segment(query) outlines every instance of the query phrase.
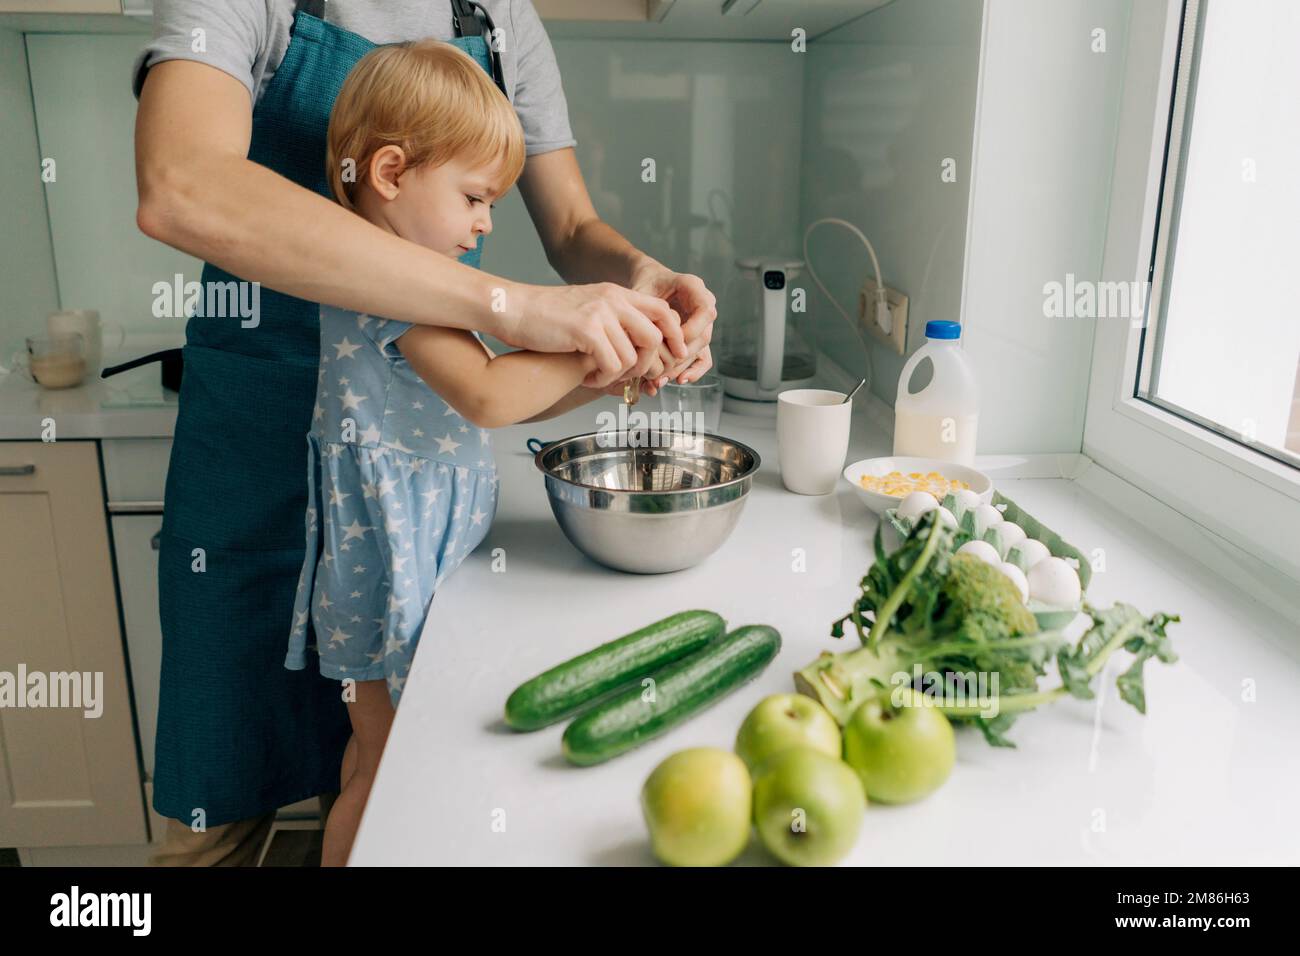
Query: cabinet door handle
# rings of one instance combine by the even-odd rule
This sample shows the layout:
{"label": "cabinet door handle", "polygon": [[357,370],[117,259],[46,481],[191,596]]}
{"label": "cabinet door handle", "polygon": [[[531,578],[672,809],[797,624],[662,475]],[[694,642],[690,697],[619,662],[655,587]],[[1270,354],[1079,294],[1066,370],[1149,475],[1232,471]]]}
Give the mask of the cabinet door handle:
{"label": "cabinet door handle", "polygon": [[35,474],[36,466],[33,464],[25,464],[23,465],[18,465],[0,466],[0,476],[22,476]]}
{"label": "cabinet door handle", "polygon": [[161,530],[152,536],[150,542],[152,550],[156,551],[160,551],[160,542]]}

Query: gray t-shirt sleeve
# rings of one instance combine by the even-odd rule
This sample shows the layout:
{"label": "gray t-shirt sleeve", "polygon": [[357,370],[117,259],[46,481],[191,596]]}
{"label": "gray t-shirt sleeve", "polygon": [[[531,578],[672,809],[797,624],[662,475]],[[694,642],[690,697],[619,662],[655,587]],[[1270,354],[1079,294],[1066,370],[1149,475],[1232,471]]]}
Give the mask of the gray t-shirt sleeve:
{"label": "gray t-shirt sleeve", "polygon": [[[525,134],[527,155],[534,155],[576,145],[571,129],[560,73],[549,38],[531,0],[510,0],[511,32],[515,40],[516,78],[512,99]],[[509,52],[504,50],[503,55],[509,57]]]}
{"label": "gray t-shirt sleeve", "polygon": [[254,101],[269,58],[283,56],[283,46],[277,51],[271,42],[273,6],[264,0],[226,0],[218,4],[210,0],[153,0],[153,37],[136,60],[133,69],[133,91],[138,99],[147,70],[157,62],[174,59],[186,59],[208,64],[224,71],[244,83]]}

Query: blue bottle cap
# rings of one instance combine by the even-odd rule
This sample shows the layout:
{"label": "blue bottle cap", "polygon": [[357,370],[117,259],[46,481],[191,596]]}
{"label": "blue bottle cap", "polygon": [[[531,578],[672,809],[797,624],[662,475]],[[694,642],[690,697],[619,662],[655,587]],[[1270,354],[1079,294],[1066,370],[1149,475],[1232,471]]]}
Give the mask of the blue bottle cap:
{"label": "blue bottle cap", "polygon": [[927,338],[941,340],[955,340],[961,337],[961,324],[953,321],[928,321],[925,328],[925,334]]}

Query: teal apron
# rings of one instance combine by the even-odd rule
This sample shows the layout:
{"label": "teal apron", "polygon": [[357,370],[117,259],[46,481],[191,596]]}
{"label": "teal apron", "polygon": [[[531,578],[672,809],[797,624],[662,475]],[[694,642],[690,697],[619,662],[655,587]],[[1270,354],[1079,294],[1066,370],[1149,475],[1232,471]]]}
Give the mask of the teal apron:
{"label": "teal apron", "polygon": [[[245,328],[239,318],[193,316],[187,323],[183,376],[167,483],[159,561],[160,612],[163,640],[153,806],[162,816],[213,826],[253,817],[339,787],[340,760],[351,729],[339,682],[322,677],[314,668],[294,672],[283,667],[298,576],[304,561],[307,443],[318,372],[318,305],[262,287],[258,325]],[[250,159],[326,197],[326,134],[331,107],[348,72],[375,43],[322,21],[319,4],[298,1],[288,51],[253,112]],[[451,40],[492,73],[492,57],[482,36],[470,35]],[[236,278],[208,263],[201,274],[205,291]],[[477,267],[483,239],[461,262]]]}

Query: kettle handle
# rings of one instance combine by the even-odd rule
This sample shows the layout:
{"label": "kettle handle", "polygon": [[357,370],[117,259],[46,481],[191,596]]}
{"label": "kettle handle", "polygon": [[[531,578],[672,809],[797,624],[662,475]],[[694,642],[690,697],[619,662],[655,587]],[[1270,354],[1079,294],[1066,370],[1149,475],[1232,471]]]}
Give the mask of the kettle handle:
{"label": "kettle handle", "polygon": [[105,368],[100,373],[100,378],[106,378],[152,362],[163,360],[183,354],[181,349],[173,348],[149,354],[120,364]]}
{"label": "kettle handle", "polygon": [[[763,391],[774,392],[780,388],[784,364],[788,283],[785,277],[787,270],[779,264],[760,263],[758,280],[761,284],[763,312],[762,323],[762,337],[758,357],[758,385]],[[780,289],[767,288],[765,277],[769,271],[780,271],[784,279]]]}

